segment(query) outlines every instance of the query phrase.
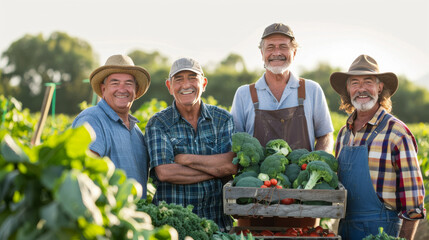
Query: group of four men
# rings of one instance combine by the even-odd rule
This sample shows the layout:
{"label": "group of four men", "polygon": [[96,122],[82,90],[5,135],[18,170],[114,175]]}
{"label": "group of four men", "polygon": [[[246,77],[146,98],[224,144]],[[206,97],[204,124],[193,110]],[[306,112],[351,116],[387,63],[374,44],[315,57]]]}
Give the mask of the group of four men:
{"label": "group of four men", "polygon": [[[108,156],[118,168],[123,169],[129,178],[134,178],[143,185],[145,198],[147,180],[150,175],[156,188],[153,203],[164,201],[185,206],[192,204],[197,215],[214,220],[224,232],[232,227],[233,219],[223,213],[222,196],[223,179],[237,173],[237,166],[232,164],[231,137],[234,132],[247,132],[255,137],[264,145],[270,139],[284,138],[295,149],[302,148],[332,152],[333,146],[333,127],[323,91],[319,84],[311,80],[299,78],[292,73],[289,68],[296,55],[298,44],[290,27],[276,22],[265,29],[259,46],[264,63],[265,73],[256,83],[239,87],[234,97],[231,112],[202,102],[200,97],[207,87],[207,80],[199,63],[190,57],[175,60],[165,83],[174,100],[172,105],[154,115],[149,121],[144,136],[136,124],[138,120],[129,113],[132,103],[146,92],[150,83],[150,76],[144,68],[135,65],[130,57],[121,55],[110,56],[105,65],[93,71],[90,77],[92,88],[102,99],[96,106],[86,109],[75,118],[73,128],[88,122],[96,133],[96,138],[89,149],[100,156]],[[380,73],[376,61],[367,55],[361,55],[352,64],[348,72],[336,72],[330,76],[331,87],[341,96],[341,108],[351,115],[338,135],[335,150],[339,163],[339,179],[348,191],[346,217],[340,221],[339,234],[345,239],[361,239],[370,234],[378,234],[378,227],[383,227],[388,234],[412,239],[419,220],[425,217],[423,201],[425,191],[417,157],[417,143],[405,124],[390,114],[391,104],[390,98],[398,88],[398,79],[394,73]],[[285,219],[266,218],[259,220],[243,218],[237,222],[242,226],[259,224],[287,226],[292,223],[298,226],[315,224],[313,219]]]}

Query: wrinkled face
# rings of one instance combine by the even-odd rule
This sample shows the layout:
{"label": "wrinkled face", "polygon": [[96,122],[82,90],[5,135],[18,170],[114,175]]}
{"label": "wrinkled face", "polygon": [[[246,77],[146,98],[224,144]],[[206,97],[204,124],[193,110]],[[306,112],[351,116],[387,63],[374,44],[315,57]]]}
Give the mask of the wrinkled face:
{"label": "wrinkled face", "polygon": [[110,75],[109,75],[101,85],[101,89],[103,98],[114,111],[118,113],[128,113],[136,96],[136,83],[133,75],[128,74],[124,73],[115,73]]}
{"label": "wrinkled face", "polygon": [[204,77],[194,72],[185,70],[177,73],[170,79],[166,81],[166,85],[170,93],[176,101],[176,106],[178,107],[193,106],[200,103],[202,93],[204,92],[207,84],[207,79]]}
{"label": "wrinkled face", "polygon": [[384,83],[377,81],[375,76],[368,75],[366,76],[352,76],[348,78],[347,85],[347,90],[350,96],[352,104],[358,111],[364,112],[373,109],[376,105],[379,95],[383,89]]}
{"label": "wrinkled face", "polygon": [[275,74],[281,74],[285,72],[289,68],[294,58],[297,50],[291,47],[291,38],[288,37],[282,34],[274,34],[265,38],[263,44],[261,51],[262,56],[264,63],[264,67],[271,72]]}

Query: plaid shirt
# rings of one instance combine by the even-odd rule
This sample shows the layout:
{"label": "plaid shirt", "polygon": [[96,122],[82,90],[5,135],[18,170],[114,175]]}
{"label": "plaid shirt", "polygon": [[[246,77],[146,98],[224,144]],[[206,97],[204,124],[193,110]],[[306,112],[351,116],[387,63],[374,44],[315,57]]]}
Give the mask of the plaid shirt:
{"label": "plaid shirt", "polygon": [[[395,117],[390,118],[385,128],[379,133],[368,147],[369,158],[368,162],[373,186],[380,200],[390,209],[394,209],[401,213],[400,217],[408,219],[413,219],[424,218],[425,214],[424,203],[425,190],[422,176],[417,157],[417,145],[414,137],[406,125]],[[381,106],[373,117],[361,130],[357,131],[355,135],[351,132],[348,146],[360,146],[365,145],[366,140],[377,126],[387,112]],[[338,134],[335,151],[337,158],[343,148],[343,139],[346,134],[346,126],[348,131],[352,131],[353,122],[356,116],[356,111],[347,119],[347,125],[343,127]]]}
{"label": "plaid shirt", "polygon": [[145,136],[147,141],[150,158],[150,173],[157,190],[153,200],[155,204],[165,200],[168,203],[175,203],[184,206],[191,204],[194,206],[193,210],[198,216],[213,220],[217,223],[220,228],[227,229],[233,226],[231,217],[223,214],[223,200],[222,191],[223,185],[221,179],[213,179],[193,184],[182,185],[159,181],[154,170],[155,166],[174,163],[174,157],[178,154],[186,154],[209,155],[225,153],[231,151],[231,136],[234,131],[233,118],[227,111],[220,108],[202,103],[200,116],[198,120],[197,131],[181,116],[174,103],[164,110],[154,115],[149,121],[146,127],[146,132]]}

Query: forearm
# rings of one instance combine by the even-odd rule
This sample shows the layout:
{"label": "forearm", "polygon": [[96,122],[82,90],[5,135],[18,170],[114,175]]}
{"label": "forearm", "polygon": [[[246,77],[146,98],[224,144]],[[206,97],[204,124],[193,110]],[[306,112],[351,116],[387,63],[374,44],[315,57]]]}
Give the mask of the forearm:
{"label": "forearm", "polygon": [[208,180],[214,178],[214,176],[201,171],[184,166],[180,164],[172,163],[174,164],[165,164],[155,167],[155,171],[159,180],[163,182],[168,182],[174,184],[192,184]]}
{"label": "forearm", "polygon": [[211,155],[203,155],[183,154],[179,154],[175,156],[175,162],[184,166],[200,171],[204,172],[215,177],[219,178],[231,175],[236,174],[238,169],[236,164],[232,164],[232,160],[235,155],[232,151],[227,153]]}
{"label": "forearm", "polygon": [[406,238],[407,240],[411,240],[414,239],[415,233],[416,233],[419,221],[420,220],[411,220],[403,219],[402,227],[401,228],[399,237]]}
{"label": "forearm", "polygon": [[316,141],[315,150],[322,150],[332,154],[334,142],[333,138],[333,134],[332,132],[317,138]]}

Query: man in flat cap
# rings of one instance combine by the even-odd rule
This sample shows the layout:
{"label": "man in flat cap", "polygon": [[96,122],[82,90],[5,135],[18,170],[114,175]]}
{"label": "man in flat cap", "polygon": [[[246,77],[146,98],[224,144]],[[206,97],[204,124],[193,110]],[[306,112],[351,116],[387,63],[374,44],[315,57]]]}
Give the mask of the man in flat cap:
{"label": "man in flat cap", "polygon": [[[265,73],[256,83],[239,87],[235,94],[231,110],[237,132],[246,132],[257,138],[264,147],[271,139],[284,139],[293,149],[322,150],[331,153],[333,149],[333,128],[327,103],[323,92],[319,84],[311,80],[300,78],[290,71],[290,67],[294,60],[297,52],[298,44],[290,27],[281,23],[275,23],[266,27],[261,39],[259,47],[264,61]],[[262,219],[239,219],[239,223],[242,227],[246,225],[287,226],[310,226],[316,224],[315,219],[307,218],[286,219],[266,218]]]}
{"label": "man in flat cap", "polygon": [[166,84],[170,94],[174,97],[173,105],[155,114],[149,121],[146,127],[146,137],[150,159],[150,174],[157,189],[153,201],[156,205],[161,201],[178,204],[183,206],[194,205],[193,212],[199,216],[216,222],[221,231],[228,231],[232,226],[232,218],[223,213],[223,198],[222,194],[223,186],[222,178],[229,177],[237,172],[237,166],[231,163],[234,155],[231,151],[231,137],[234,131],[232,116],[225,110],[218,107],[206,104],[200,99],[207,85],[207,80],[199,63],[191,58],[180,58],[173,63]]}
{"label": "man in flat cap", "polygon": [[150,74],[143,68],[135,65],[130,57],[123,55],[113,55],[107,59],[106,64],[96,69],[91,73],[90,78],[91,85],[95,93],[102,99],[97,105],[84,110],[76,117],[72,125],[73,128],[81,125],[87,122],[95,132],[96,138],[90,145],[90,150],[96,154],[102,157],[106,156],[110,158],[116,167],[124,170],[128,178],[132,178],[139,182],[143,188],[143,193],[142,197],[146,198],[147,192],[148,168],[148,156],[143,134],[136,124],[139,121],[129,113],[132,105],[133,101],[141,97],[147,90],[150,84]]}
{"label": "man in flat cap", "polygon": [[419,220],[425,218],[424,200],[425,192],[422,175],[417,157],[417,145],[414,137],[406,125],[398,119],[390,114],[392,107],[391,97],[396,91],[398,87],[398,80],[396,75],[390,72],[380,73],[377,62],[371,57],[367,55],[360,55],[351,65],[348,72],[336,72],[331,75],[330,80],[331,86],[341,97],[341,103],[340,108],[350,114],[345,126],[340,130],[337,139],[335,150],[339,163],[339,180],[347,190],[347,208],[345,218],[340,221],[339,233],[343,239],[362,239],[371,234],[377,235],[381,226],[388,235],[413,239]]}

